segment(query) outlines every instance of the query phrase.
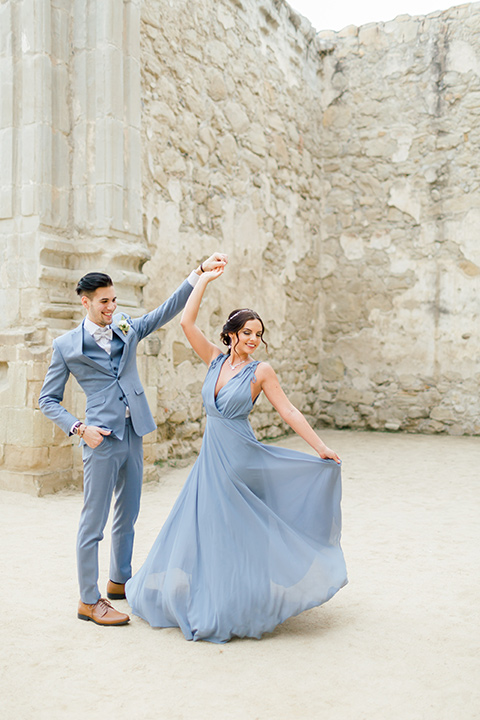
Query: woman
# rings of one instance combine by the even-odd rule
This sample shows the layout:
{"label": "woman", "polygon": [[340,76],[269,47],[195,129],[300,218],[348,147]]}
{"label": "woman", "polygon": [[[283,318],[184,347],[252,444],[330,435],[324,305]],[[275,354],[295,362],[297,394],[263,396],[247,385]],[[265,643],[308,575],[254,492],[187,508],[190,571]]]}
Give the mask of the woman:
{"label": "woman", "polygon": [[[202,274],[183,311],[181,325],[193,349],[209,367],[202,392],[207,422],[200,454],[167,520],[142,567],[126,585],[126,596],[134,612],[155,627],[180,627],[187,639],[224,643],[234,636],[259,638],[289,617],[327,601],[347,582],[345,565],[340,543],[341,516],[340,512],[341,482],[338,456],[323,443],[302,415],[286,397],[272,368],[266,363],[253,360],[252,355],[263,340],[264,326],[258,315],[249,309],[232,311],[220,337],[229,350],[226,354],[208,340],[195,324],[200,304],[207,284],[222,274],[224,268]],[[265,445],[257,441],[247,418],[262,390],[286,422],[313,447],[320,457]]]}

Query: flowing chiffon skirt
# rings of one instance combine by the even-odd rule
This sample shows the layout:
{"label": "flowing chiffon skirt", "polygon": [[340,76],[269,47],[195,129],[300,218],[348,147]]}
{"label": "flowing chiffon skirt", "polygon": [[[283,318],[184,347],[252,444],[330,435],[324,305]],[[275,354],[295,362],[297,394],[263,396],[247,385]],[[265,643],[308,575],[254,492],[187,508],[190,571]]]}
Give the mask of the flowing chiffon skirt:
{"label": "flowing chiffon skirt", "polygon": [[142,567],[126,585],[126,595],[134,613],[156,627],[179,627],[187,639],[222,643],[234,636],[259,638],[289,617],[327,601],[347,582],[345,563],[340,544],[341,522],[341,473],[339,464],[304,453],[265,445],[256,440],[248,419],[252,407],[251,382],[255,382],[256,361],[248,364],[221,389],[215,399],[215,386],[225,356],[221,355],[210,364],[202,392],[207,415],[207,423],[201,451],[173,508]]}

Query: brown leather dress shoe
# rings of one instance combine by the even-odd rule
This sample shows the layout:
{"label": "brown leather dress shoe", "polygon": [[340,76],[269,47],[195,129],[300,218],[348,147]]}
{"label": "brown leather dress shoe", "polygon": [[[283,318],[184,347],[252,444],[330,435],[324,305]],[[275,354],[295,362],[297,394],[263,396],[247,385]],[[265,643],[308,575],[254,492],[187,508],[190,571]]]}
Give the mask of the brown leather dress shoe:
{"label": "brown leather dress shoe", "polygon": [[125,590],[125,583],[120,584],[109,580],[107,584],[107,597],[110,599],[115,600],[126,599]]}
{"label": "brown leather dress shoe", "polygon": [[125,625],[130,621],[130,617],[126,614],[116,611],[108,600],[101,598],[94,604],[86,604],[79,600],[79,602],[77,618],[87,621],[92,621],[98,625],[109,626]]}

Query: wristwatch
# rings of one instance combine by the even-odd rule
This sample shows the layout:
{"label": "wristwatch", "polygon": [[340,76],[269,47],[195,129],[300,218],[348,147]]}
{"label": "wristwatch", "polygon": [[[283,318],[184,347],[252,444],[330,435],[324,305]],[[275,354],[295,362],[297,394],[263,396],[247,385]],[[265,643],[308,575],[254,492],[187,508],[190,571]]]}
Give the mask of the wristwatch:
{"label": "wristwatch", "polygon": [[73,425],[72,430],[72,434],[78,434],[78,431],[80,427],[83,423],[80,421],[78,421]]}
{"label": "wristwatch", "polygon": [[81,438],[83,438],[84,435],[87,428],[87,427],[84,422],[79,422],[75,424],[73,432]]}

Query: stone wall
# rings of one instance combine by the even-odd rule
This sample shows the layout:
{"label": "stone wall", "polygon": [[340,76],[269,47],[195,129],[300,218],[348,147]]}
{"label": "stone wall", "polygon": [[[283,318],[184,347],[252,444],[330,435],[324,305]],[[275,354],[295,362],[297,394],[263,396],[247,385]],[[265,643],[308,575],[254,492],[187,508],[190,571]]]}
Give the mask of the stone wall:
{"label": "stone wall", "polygon": [[[266,324],[270,358],[293,400],[315,421],[312,411],[316,396],[320,339],[318,315],[321,190],[320,168],[321,164],[318,61],[320,45],[311,26],[282,3],[251,0],[192,3],[180,0],[172,4],[155,0],[146,0],[142,7],[143,189],[146,237],[152,258],[143,268],[150,280],[145,289],[145,306],[152,307],[164,298],[169,265],[195,264],[215,248],[227,252],[231,261],[222,280],[210,285],[198,320],[207,335],[215,341],[229,312],[238,307],[251,307],[259,312]],[[176,321],[160,332],[159,354],[153,382],[158,386],[158,443],[151,447],[151,459],[191,456],[191,449],[199,447],[202,412],[200,390],[206,369],[190,349]],[[262,399],[252,418],[259,437],[274,436],[286,431],[277,413]]]}
{"label": "stone wall", "polygon": [[[282,0],[176,0],[4,0],[0,2],[0,66],[2,82],[0,112],[0,227],[2,332],[0,339],[0,486],[42,493],[81,482],[81,458],[76,442],[64,436],[38,409],[37,400],[55,336],[76,325],[82,317],[74,289],[77,278],[91,269],[104,269],[114,277],[121,308],[134,316],[162,302],[202,258],[219,248],[230,254],[230,264],[223,278],[209,287],[198,321],[210,338],[217,338],[226,314],[235,307],[251,306],[265,318],[271,361],[291,399],[314,424],[426,432],[479,433],[477,301],[480,278],[477,149],[479,137],[480,3],[421,18],[400,17],[391,22],[318,34]],[[167,460],[189,458],[199,446],[203,419],[199,392],[205,369],[193,356],[175,320],[141,345],[138,364],[159,429],[145,439],[146,477],[158,476],[158,466]],[[253,414],[253,424],[260,438],[278,435],[287,429],[264,399]],[[67,387],[65,404],[82,418],[84,397],[72,380]]]}
{"label": "stone wall", "polygon": [[[231,306],[253,305],[265,318],[276,363],[296,401],[309,411],[315,398],[310,392],[318,366],[318,325],[315,321],[318,277],[318,218],[320,206],[316,46],[315,31],[283,2],[203,3],[127,0],[7,0],[0,3],[0,61],[2,69],[0,144],[2,150],[0,224],[2,261],[2,310],[4,322],[0,352],[0,393],[3,409],[0,425],[0,485],[42,494],[82,480],[79,448],[39,412],[37,400],[55,336],[75,326],[82,317],[74,288],[79,276],[92,269],[103,269],[114,277],[121,309],[135,316],[163,301],[201,258],[220,248],[230,253],[231,269],[221,287],[211,289],[201,318],[207,333],[216,336]],[[201,408],[199,390],[204,371],[186,346],[177,321],[144,342],[138,361],[159,430],[145,438],[146,478],[157,473],[155,463],[190,455],[199,443]],[[273,411],[260,404],[255,421],[261,436],[278,434],[280,422]],[[73,380],[67,386],[64,402],[78,417],[83,417],[84,397]],[[308,315],[298,300],[308,298]]]}
{"label": "stone wall", "polygon": [[[52,338],[77,325],[82,316],[74,290],[77,280],[88,270],[100,267],[115,276],[124,307],[136,315],[141,311],[142,288],[147,279],[140,270],[148,255],[142,231],[140,164],[140,61],[139,48],[140,4],[138,0],[5,0],[0,3],[0,76],[2,81],[0,111],[0,228],[2,329],[0,335],[0,486],[42,493],[81,481],[81,457],[70,439],[44,417],[38,407],[38,396],[50,357]],[[85,400],[73,380],[66,385],[65,404],[82,418]]]}
{"label": "stone wall", "polygon": [[479,367],[480,227],[480,195],[478,165],[480,134],[480,8],[479,2],[421,18],[400,17],[390,23],[345,28],[341,33],[319,33],[332,50],[323,61],[321,102],[323,113],[321,143],[323,192],[320,263],[322,282],[322,355],[318,418],[339,426],[461,434],[480,433]]}

